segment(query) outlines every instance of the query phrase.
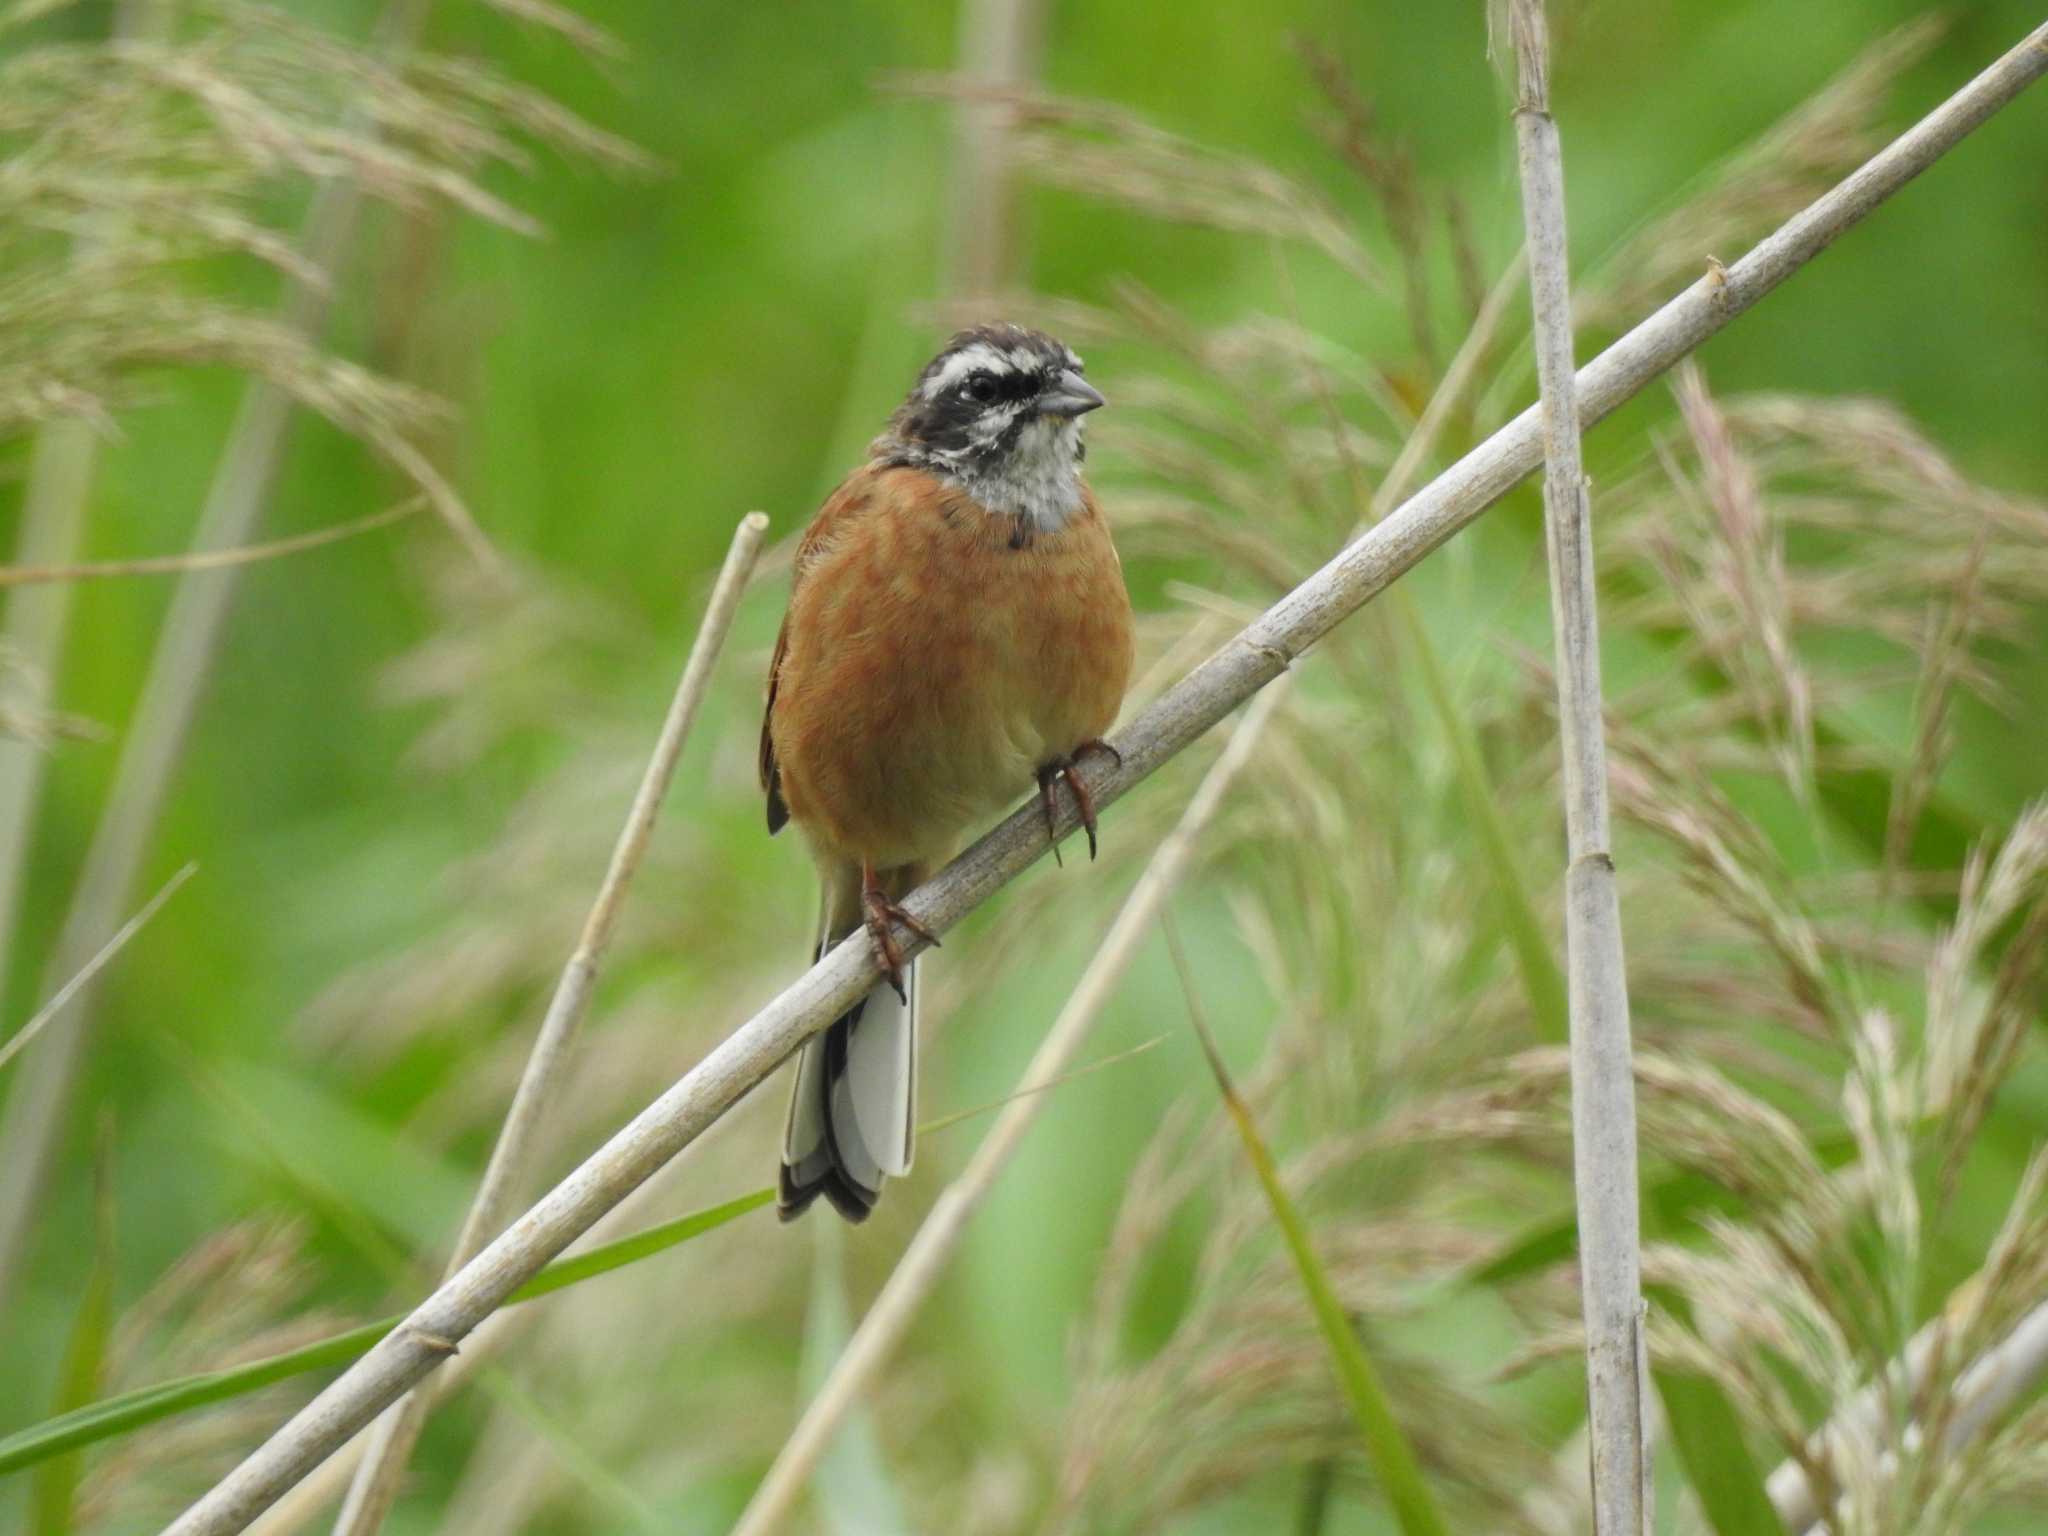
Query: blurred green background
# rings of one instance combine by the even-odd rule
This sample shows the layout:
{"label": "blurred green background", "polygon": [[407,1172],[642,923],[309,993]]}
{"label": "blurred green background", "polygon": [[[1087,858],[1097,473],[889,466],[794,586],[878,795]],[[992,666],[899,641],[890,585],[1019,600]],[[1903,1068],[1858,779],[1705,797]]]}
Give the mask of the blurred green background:
{"label": "blurred green background", "polygon": [[[105,1136],[118,1308],[132,1306],[199,1242],[253,1216],[294,1215],[290,1274],[226,1319],[205,1358],[136,1353],[137,1386],[167,1364],[211,1365],[284,1315],[375,1316],[416,1293],[455,1227],[557,965],[567,954],[735,520],[757,507],[788,537],[850,466],[936,343],[952,128],[947,106],[877,89],[889,73],[952,67],[960,7],[936,2],[684,6],[615,0],[592,13],[625,47],[605,60],[465,3],[429,13],[434,47],[483,55],[657,158],[658,172],[606,172],[550,151],[487,184],[546,226],[535,240],[444,213],[371,216],[340,293],[334,349],[453,403],[428,442],[492,541],[547,587],[545,605],[498,615],[432,518],[248,570],[130,911],[188,860],[200,871],[107,973],[61,1155],[0,1331],[0,1434],[48,1413],[94,1246],[95,1134]],[[796,1410],[814,1232],[759,1217],[559,1305],[583,1318],[494,1395],[469,1394],[434,1421],[392,1530],[723,1530]],[[1151,945],[1108,1014],[1097,1054],[1165,1035],[1162,1047],[1063,1089],[975,1229],[870,1427],[912,1508],[994,1511],[955,1529],[1028,1529],[1050,1486],[1077,1328],[1134,1162],[1169,1105],[1209,1092],[1163,952]],[[1715,388],[1871,395],[1895,403],[1976,480],[2038,496],[2048,463],[2048,95],[2023,98],[1702,354]],[[1426,178],[1460,190],[1489,282],[1520,236],[1508,103],[1479,5],[1131,3],[1047,8],[1042,83],[1126,106],[1193,140],[1263,159],[1320,188],[1385,250],[1366,199],[1305,127],[1311,96],[1290,37],[1312,38],[1340,60]],[[777,566],[752,590],[678,779],[542,1171],[556,1175],[797,973],[808,941],[811,875],[798,847],[765,837],[750,764],[762,673],[785,589]],[[1575,259],[1587,265],[1922,7],[1898,2],[1608,4],[1563,7],[1554,95],[1565,138]],[[44,971],[173,587],[155,577],[81,585],[53,701],[109,733],[51,747],[3,1013],[10,1034],[60,979]],[[1069,893],[1042,924],[1002,928],[1004,967],[952,941],[933,967],[943,1022],[924,1063],[928,1115],[999,1099],[1065,996],[1143,851],[1120,863],[1028,874]],[[1144,220],[1066,192],[1026,190],[1016,276],[1046,297],[1103,305],[1132,277],[1200,324],[1287,307],[1266,244]],[[157,376],[105,446],[83,556],[175,552],[188,538],[243,381],[204,369]],[[2009,823],[2048,765],[2048,652],[2022,644],[2005,656],[2010,717],[1967,708],[1947,791],[1981,829]],[[339,431],[301,417],[264,533],[308,532],[378,509],[404,487]],[[1216,1016],[1239,1060],[1258,1054],[1269,990],[1228,906],[1242,869],[1209,871],[1181,901]],[[91,1528],[146,1530],[289,1406],[276,1396],[212,1436],[127,1466]],[[2038,9],[2017,1],[1947,6],[1948,28],[1888,95],[1895,132],[2039,23]],[[1455,658],[1492,627],[1544,644],[1541,567],[1483,544],[1429,624]],[[649,1212],[694,1210],[767,1181],[783,1112],[778,1081],[656,1187]],[[913,1178],[841,1246],[856,1316],[977,1128],[930,1137]],[[1403,376],[1411,341],[1399,306],[1305,260],[1292,277],[1322,334]],[[1253,1485],[1157,1529],[1283,1529],[1294,1484]],[[551,1491],[496,1510],[464,1475],[532,1437]],[[1482,1363],[1511,1331],[1485,1308],[1409,1342]],[[1197,558],[1131,562],[1141,609],[1168,606],[1169,576],[1230,587],[1230,572]],[[1181,1231],[1146,1296],[1162,1339],[1183,1305],[1196,1239]],[[1156,783],[1108,818],[1106,838],[1140,840],[1176,810],[1186,783]],[[1601,431],[1595,473],[1671,408],[1657,389]],[[107,9],[83,5],[11,45],[104,33]],[[262,303],[275,277],[217,263],[193,280]],[[370,7],[293,3],[298,14],[352,37],[368,34]],[[28,445],[6,445],[0,537],[14,519]],[[20,1478],[0,1485],[0,1528],[28,1517]],[[1119,353],[1090,353],[1091,374],[1117,402]],[[1385,1530],[1365,1499],[1327,1528]],[[1551,855],[1536,801],[1532,862]]]}

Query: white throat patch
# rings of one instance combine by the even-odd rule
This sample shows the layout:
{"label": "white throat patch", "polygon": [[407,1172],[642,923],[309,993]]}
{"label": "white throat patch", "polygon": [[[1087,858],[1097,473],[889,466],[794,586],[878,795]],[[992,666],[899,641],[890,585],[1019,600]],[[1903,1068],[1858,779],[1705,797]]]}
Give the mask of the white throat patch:
{"label": "white throat patch", "polygon": [[[1075,420],[1035,415],[1023,424],[1013,448],[990,465],[971,453],[940,455],[940,467],[994,515],[1023,519],[1034,534],[1058,533],[1082,508],[1080,425]],[[1014,418],[1015,411],[1029,409],[1021,404],[1010,411],[993,413],[987,423],[977,423],[976,437],[993,443]]]}

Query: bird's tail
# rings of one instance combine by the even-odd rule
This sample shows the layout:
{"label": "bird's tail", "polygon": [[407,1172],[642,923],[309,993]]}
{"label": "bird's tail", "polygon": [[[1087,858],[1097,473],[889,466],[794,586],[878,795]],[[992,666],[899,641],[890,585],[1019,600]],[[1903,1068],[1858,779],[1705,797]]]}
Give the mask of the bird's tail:
{"label": "bird's tail", "polygon": [[[912,960],[904,966],[905,1003],[884,977],[863,999],[800,1049],[786,1132],[778,1192],[778,1211],[784,1222],[798,1217],[821,1193],[848,1222],[862,1222],[875,1206],[885,1177],[907,1174],[912,1163],[915,1119],[918,965]],[[817,956],[860,925],[858,899],[850,925],[836,913],[830,891]]]}

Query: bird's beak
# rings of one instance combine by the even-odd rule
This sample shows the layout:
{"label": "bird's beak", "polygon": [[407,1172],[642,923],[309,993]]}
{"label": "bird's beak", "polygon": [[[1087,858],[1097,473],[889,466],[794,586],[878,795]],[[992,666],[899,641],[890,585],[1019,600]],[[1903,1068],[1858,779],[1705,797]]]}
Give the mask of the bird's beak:
{"label": "bird's beak", "polygon": [[1105,397],[1073,370],[1064,370],[1054,385],[1039,397],[1037,407],[1039,414],[1067,419],[1076,418],[1106,404]]}

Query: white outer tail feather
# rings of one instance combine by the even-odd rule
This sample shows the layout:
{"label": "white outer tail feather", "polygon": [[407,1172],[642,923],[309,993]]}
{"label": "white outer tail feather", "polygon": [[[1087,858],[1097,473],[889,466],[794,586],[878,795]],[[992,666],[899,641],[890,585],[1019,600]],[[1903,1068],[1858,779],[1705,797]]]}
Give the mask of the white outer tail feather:
{"label": "white outer tail feather", "polygon": [[[905,965],[906,1004],[886,981],[878,982],[869,994],[849,1042],[847,1065],[835,1103],[834,1129],[842,1138],[856,1133],[866,1153],[883,1174],[898,1178],[910,1172],[914,1153],[916,1090],[916,1043],[920,969],[914,961]],[[843,1103],[851,1111],[852,1129],[837,1108]]]}
{"label": "white outer tail feather", "polygon": [[[907,1004],[885,980],[879,980],[859,1006],[804,1046],[799,1054],[783,1148],[780,1208],[786,1220],[800,1213],[822,1192],[848,1220],[861,1221],[876,1202],[884,1177],[901,1177],[912,1168],[915,1141],[919,968],[914,961],[904,967]],[[835,1054],[844,1051],[839,1072],[833,1072]]]}

